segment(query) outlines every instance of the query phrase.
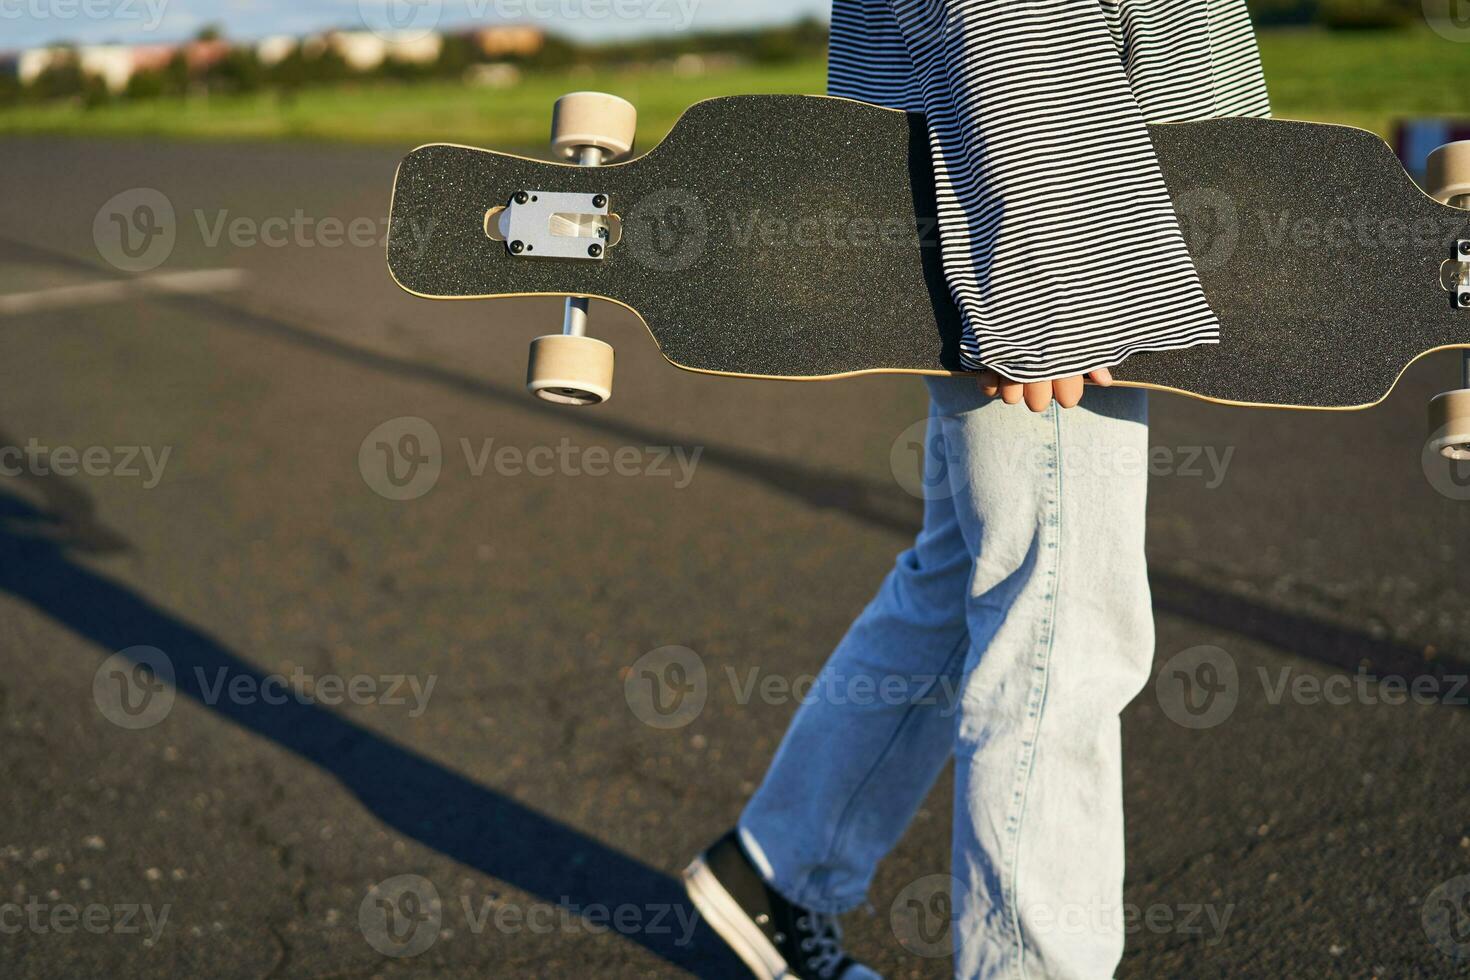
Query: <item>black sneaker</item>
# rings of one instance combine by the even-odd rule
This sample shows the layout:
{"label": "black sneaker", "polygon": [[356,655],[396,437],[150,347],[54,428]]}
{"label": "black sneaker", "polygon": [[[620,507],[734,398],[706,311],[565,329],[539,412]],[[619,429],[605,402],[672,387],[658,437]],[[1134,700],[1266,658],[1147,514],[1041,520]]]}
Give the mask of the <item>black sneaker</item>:
{"label": "black sneaker", "polygon": [[710,925],[740,957],[759,980],[882,980],[880,975],[844,953],[837,917],[816,913],[786,900],[768,885],[747,854],[736,831],[731,831],[691,863],[682,875],[693,903]]}

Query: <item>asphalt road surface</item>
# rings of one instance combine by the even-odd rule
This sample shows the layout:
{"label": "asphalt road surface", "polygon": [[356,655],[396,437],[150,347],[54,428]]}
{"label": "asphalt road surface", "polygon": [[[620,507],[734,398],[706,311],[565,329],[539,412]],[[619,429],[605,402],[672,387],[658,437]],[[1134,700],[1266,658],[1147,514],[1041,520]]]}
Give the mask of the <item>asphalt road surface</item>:
{"label": "asphalt road surface", "polygon": [[[380,238],[397,149],[9,141],[0,148],[0,446],[14,447],[0,482],[0,976],[41,977],[617,977],[742,975],[682,900],[677,870],[733,820],[761,774],[803,687],[918,525],[912,426],[926,411],[923,384],[903,377],[796,385],[715,380],[668,368],[631,316],[597,304],[593,331],[619,348],[617,396],[599,410],[556,410],[521,393],[526,341],[560,326],[555,301],[431,304],[400,294],[387,277]],[[1470,719],[1466,481],[1422,467],[1424,401],[1455,380],[1452,356],[1417,363],[1385,406],[1359,414],[1257,413],[1156,396],[1150,535],[1162,676],[1125,714],[1129,873],[1123,977],[1452,977],[1470,969]],[[950,782],[946,775],[847,927],[854,949],[891,977],[943,977]]]}

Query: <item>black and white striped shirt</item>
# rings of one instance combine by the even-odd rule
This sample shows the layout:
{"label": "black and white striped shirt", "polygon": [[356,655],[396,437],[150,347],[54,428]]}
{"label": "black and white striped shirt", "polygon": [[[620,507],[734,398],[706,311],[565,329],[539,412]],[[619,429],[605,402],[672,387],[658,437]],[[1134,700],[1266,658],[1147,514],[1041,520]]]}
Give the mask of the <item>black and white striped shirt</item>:
{"label": "black and white striped shirt", "polygon": [[965,323],[961,354],[968,367],[988,366],[1015,380],[1045,380],[1117,364],[1134,353],[1218,342],[1218,321],[1205,300],[1153,153],[1145,123],[1222,116],[1269,116],[1270,109],[1245,0],[833,0],[828,93],[926,114],[934,163],[943,267]]}

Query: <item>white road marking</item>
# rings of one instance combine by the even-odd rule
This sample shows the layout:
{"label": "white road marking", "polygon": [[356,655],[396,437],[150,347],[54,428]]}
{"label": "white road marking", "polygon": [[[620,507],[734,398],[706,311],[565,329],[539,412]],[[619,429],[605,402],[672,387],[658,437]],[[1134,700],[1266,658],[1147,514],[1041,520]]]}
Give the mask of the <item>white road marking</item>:
{"label": "white road marking", "polygon": [[244,269],[217,269],[153,275],[5,295],[0,295],[0,316],[26,314],[35,312],[109,303],[150,294],[195,295],[235,290],[243,287],[250,277]]}

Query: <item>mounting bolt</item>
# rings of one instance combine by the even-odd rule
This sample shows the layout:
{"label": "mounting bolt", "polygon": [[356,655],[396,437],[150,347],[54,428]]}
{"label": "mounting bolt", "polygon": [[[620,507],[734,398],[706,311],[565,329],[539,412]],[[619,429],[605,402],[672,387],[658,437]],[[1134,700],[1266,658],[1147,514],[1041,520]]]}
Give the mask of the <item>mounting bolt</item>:
{"label": "mounting bolt", "polygon": [[[602,245],[594,243],[588,246],[588,256],[595,258],[601,256],[603,249]],[[1470,294],[1466,294],[1469,298]]]}
{"label": "mounting bolt", "polygon": [[1459,303],[1461,307],[1470,307],[1470,292],[1461,292],[1458,297]]}
{"label": "mounting bolt", "polygon": [[594,208],[603,208],[607,203],[607,196],[602,194],[598,194],[593,197],[592,202]]}
{"label": "mounting bolt", "polygon": [[514,195],[513,199],[515,203],[524,205],[529,201],[529,194],[525,191],[519,191]]}
{"label": "mounting bolt", "polygon": [[524,243],[520,240],[514,240],[509,243],[509,249],[512,254],[519,254],[523,252],[525,248]]}

